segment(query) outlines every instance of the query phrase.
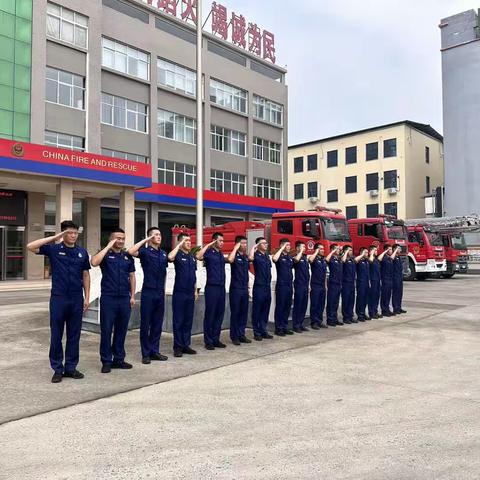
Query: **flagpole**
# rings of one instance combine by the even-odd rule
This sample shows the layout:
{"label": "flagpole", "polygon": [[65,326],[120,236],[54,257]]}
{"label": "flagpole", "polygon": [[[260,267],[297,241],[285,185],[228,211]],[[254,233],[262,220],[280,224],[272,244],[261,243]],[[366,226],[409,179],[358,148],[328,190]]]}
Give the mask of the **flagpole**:
{"label": "flagpole", "polygon": [[204,211],[203,198],[204,178],[203,151],[203,111],[202,86],[202,23],[203,19],[202,12],[202,0],[197,0],[196,45],[196,124],[197,134],[196,157],[196,244],[201,246],[203,243]]}

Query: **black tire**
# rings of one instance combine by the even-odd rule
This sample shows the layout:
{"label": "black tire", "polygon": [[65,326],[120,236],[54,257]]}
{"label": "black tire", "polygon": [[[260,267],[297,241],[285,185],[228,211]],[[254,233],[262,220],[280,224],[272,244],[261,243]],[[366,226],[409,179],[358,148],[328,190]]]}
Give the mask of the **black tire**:
{"label": "black tire", "polygon": [[407,275],[404,276],[404,280],[411,281],[413,281],[417,276],[416,270],[415,269],[415,265],[411,258],[409,258],[408,261],[408,271]]}
{"label": "black tire", "polygon": [[428,274],[422,273],[424,274],[417,274],[416,277],[418,281],[424,281],[428,278],[429,278],[430,275],[427,273]]}
{"label": "black tire", "polygon": [[455,274],[456,273],[443,273],[441,276],[442,278],[447,279],[451,279]]}

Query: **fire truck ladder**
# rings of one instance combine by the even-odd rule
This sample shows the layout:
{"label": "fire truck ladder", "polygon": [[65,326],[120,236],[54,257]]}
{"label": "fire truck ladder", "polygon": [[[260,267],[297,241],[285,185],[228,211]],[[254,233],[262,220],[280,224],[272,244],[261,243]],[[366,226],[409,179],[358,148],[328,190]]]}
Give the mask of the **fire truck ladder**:
{"label": "fire truck ladder", "polygon": [[477,214],[471,214],[471,215],[448,217],[439,217],[416,219],[411,219],[405,220],[405,226],[422,226],[439,233],[468,233],[480,231],[480,216]]}

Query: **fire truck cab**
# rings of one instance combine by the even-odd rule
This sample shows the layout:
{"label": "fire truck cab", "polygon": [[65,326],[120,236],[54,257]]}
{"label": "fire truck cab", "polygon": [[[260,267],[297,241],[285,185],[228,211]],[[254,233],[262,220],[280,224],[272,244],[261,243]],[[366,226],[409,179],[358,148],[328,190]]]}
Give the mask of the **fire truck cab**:
{"label": "fire truck cab", "polygon": [[442,273],[442,278],[452,278],[457,273],[467,273],[468,269],[468,251],[464,236],[464,234],[460,232],[461,233],[441,233],[441,235],[445,251],[447,266],[446,272]]}

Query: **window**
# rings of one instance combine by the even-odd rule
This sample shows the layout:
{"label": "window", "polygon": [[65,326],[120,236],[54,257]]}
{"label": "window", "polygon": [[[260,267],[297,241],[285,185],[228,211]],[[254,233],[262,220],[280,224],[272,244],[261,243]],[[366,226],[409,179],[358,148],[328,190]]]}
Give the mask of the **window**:
{"label": "window", "polygon": [[254,110],[253,115],[255,118],[263,120],[270,123],[282,126],[283,124],[283,106],[260,96],[254,94],[253,99],[253,108]]}
{"label": "window", "polygon": [[146,156],[129,153],[111,150],[111,149],[102,148],[101,151],[102,155],[121,159],[125,160],[134,161],[141,163],[149,163],[149,159]]}
{"label": "window", "polygon": [[192,118],[175,113],[159,109],[157,112],[157,122],[158,136],[180,142],[193,145],[196,144],[196,121]]}
{"label": "window", "polygon": [[397,202],[392,202],[388,203],[385,203],[384,206],[384,213],[388,215],[391,215],[397,217]]}
{"label": "window", "polygon": [[245,156],[246,151],[245,147],[246,139],[245,133],[240,132],[222,127],[211,125],[211,147],[212,149],[241,156]]}
{"label": "window", "polygon": [[397,172],[396,170],[393,170],[389,171],[385,171],[384,174],[384,187],[385,189],[392,188],[396,188],[397,186]]}
{"label": "window", "polygon": [[114,126],[120,128],[132,130],[147,133],[148,129],[147,115],[148,113],[148,106],[144,104],[129,100],[124,98],[102,93],[101,118],[102,123]]}
{"label": "window", "polygon": [[218,170],[211,170],[211,179],[210,184],[211,190],[218,192],[233,193],[231,194],[245,195],[246,183],[246,176],[236,173],[229,172]]}
{"label": "window", "polygon": [[313,155],[308,155],[307,160],[307,167],[308,171],[317,170],[318,166],[317,154],[311,154]]}
{"label": "window", "polygon": [[158,160],[158,182],[160,183],[191,188],[195,188],[196,172],[196,168],[192,165],[176,162],[164,160]]}
{"label": "window", "polygon": [[247,92],[241,89],[213,79],[210,79],[210,101],[215,104],[243,113],[247,113]]}
{"label": "window", "polygon": [[350,176],[345,178],[345,190],[347,194],[350,193],[356,193],[357,191],[357,177],[355,176]]}
{"label": "window", "polygon": [[393,157],[397,156],[397,142],[395,137],[394,139],[390,139],[384,140],[384,158]]}
{"label": "window", "polygon": [[302,221],[302,235],[305,236],[313,238],[319,238],[320,234],[320,223],[319,219],[308,219]]}
{"label": "window", "polygon": [[377,190],[378,190],[379,186],[378,177],[378,173],[373,173],[369,174],[366,174],[366,191]]}
{"label": "window", "polygon": [[294,198],[295,200],[304,198],[304,185],[303,183],[301,184],[295,184],[294,187]]}
{"label": "window", "polygon": [[194,97],[196,96],[196,73],[189,69],[163,59],[157,58],[157,70],[158,84],[164,86],[168,87]]}
{"label": "window", "polygon": [[379,204],[367,204],[366,207],[366,214],[367,218],[373,218],[378,217],[379,211]]}
{"label": "window", "polygon": [[264,178],[254,177],[253,187],[255,196],[261,198],[268,198],[272,199],[279,200],[281,196],[281,182]]}
{"label": "window", "polygon": [[330,203],[338,202],[338,190],[328,190],[327,193],[327,202]]}
{"label": "window", "polygon": [[277,229],[279,234],[285,234],[292,235],[293,233],[293,221],[291,220],[279,220],[277,225]]}
{"label": "window", "polygon": [[46,101],[79,109],[84,109],[85,82],[85,78],[74,74],[48,67],[46,68]]}
{"label": "window", "polygon": [[427,176],[425,178],[425,189],[427,194],[429,194],[431,193],[430,182],[430,178],[431,177]]}
{"label": "window", "polygon": [[102,37],[102,65],[117,71],[123,73],[145,80],[149,80],[149,74],[150,58],[149,54],[143,52],[135,48],[126,45],[117,41]]}
{"label": "window", "polygon": [[345,164],[352,164],[357,163],[357,147],[355,146],[353,147],[347,147],[345,151],[346,158],[345,159]]}
{"label": "window", "polygon": [[[381,238],[379,236],[379,229],[381,233],[382,226],[378,224],[365,224],[364,227],[364,235],[367,236],[372,236],[377,238]],[[358,226],[361,227],[361,225]]]}
{"label": "window", "polygon": [[297,157],[295,158],[294,159],[294,173],[298,173],[303,172],[304,168],[303,164],[304,158],[302,157]]}
{"label": "window", "polygon": [[69,43],[82,48],[87,48],[88,26],[88,18],[85,16],[64,7],[51,3],[47,3],[47,36]]}
{"label": "window", "polygon": [[318,197],[318,182],[308,182],[307,185],[307,197],[310,198],[314,197]]}
{"label": "window", "polygon": [[281,162],[281,144],[266,140],[258,137],[254,137],[253,144],[253,158],[260,160],[267,161],[271,163],[280,164]]}
{"label": "window", "polygon": [[347,206],[345,210],[347,220],[352,219],[358,218],[358,211],[357,206]]}
{"label": "window", "polygon": [[369,161],[378,159],[378,142],[376,142],[372,143],[366,144],[366,160]]}
{"label": "window", "polygon": [[45,145],[53,146],[54,147],[67,149],[79,151],[85,151],[85,139],[81,137],[50,131],[45,131],[44,140]]}
{"label": "window", "polygon": [[328,151],[327,154],[327,168],[337,167],[338,165],[338,151],[336,150],[332,151]]}
{"label": "window", "polygon": [[430,162],[430,148],[427,146],[425,146],[425,160],[428,165]]}

